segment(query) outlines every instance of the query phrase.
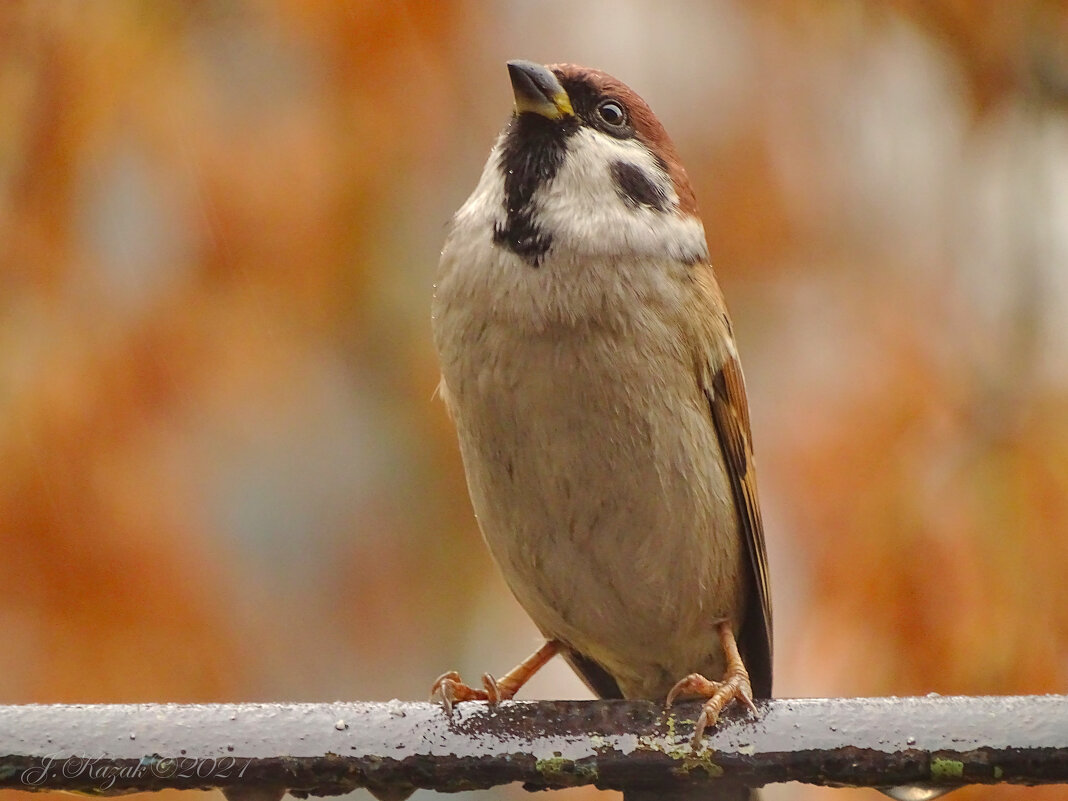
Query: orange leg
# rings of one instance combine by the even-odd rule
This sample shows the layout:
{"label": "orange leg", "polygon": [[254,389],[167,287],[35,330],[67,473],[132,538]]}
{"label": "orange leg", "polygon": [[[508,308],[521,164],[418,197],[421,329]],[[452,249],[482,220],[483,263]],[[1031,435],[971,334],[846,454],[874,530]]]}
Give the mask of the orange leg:
{"label": "orange leg", "polygon": [[697,673],[691,674],[678,682],[669,693],[665,702],[668,707],[681,695],[703,697],[707,698],[695,727],[694,744],[699,743],[707,727],[715,725],[722,710],[732,701],[737,700],[756,713],[750,679],[739,652],[729,621],[724,620],[716,625],[726,658],[725,672],[722,681],[712,681]]}
{"label": "orange leg", "polygon": [[482,676],[483,689],[475,689],[463,683],[458,672],[451,671],[441,675],[434,683],[431,690],[431,701],[440,701],[450,716],[454,703],[471,700],[486,700],[491,705],[513,698],[516,693],[534,674],[559,652],[560,644],[554,640],[548,640],[535,652],[498,680],[487,673]]}

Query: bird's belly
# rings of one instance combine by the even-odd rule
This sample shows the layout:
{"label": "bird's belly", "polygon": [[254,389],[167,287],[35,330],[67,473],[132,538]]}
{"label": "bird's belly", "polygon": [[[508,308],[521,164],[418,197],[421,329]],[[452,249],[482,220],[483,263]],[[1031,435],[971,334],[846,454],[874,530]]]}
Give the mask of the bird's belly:
{"label": "bird's belly", "polygon": [[498,352],[467,360],[447,378],[473,501],[483,534],[511,589],[542,631],[602,664],[629,697],[660,697],[682,675],[696,670],[717,676],[723,665],[714,625],[723,618],[738,620],[744,589],[744,546],[714,424],[690,366],[670,352],[647,353],[605,335],[587,334],[581,340],[497,338]]}

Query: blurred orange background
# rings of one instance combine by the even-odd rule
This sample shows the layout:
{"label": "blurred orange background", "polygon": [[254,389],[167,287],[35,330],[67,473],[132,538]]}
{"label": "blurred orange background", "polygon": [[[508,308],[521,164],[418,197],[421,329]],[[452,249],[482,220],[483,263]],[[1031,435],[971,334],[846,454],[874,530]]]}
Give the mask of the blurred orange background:
{"label": "blurred orange background", "polygon": [[[5,2],[0,8],[0,606],[0,703],[420,699],[443,669],[504,672],[537,645],[537,633],[496,575],[472,517],[453,431],[439,400],[427,309],[445,224],[473,186],[512,101],[504,60],[577,61],[609,70],[646,97],[675,139],[698,193],[712,254],[734,315],[748,381],[773,579],[777,696],[1068,692],[1068,11],[1064,2],[819,2],[639,0],[590,2],[130,2]],[[564,665],[554,663],[532,683],[526,697],[589,697]],[[1061,798],[1063,787],[963,789],[955,799]],[[789,786],[769,791],[769,799],[876,799],[874,792]],[[525,798],[516,786],[470,797]],[[602,798],[589,787],[553,797]]]}

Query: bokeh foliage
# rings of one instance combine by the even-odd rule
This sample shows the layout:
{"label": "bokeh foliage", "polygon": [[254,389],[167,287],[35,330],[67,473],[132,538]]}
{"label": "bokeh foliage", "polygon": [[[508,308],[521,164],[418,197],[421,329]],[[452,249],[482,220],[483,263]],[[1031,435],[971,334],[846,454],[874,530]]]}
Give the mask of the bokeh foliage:
{"label": "bokeh foliage", "polygon": [[[1068,686],[1068,95],[1068,9],[1050,0],[830,2],[358,2],[11,2],[0,5],[0,618],[0,700],[6,703],[419,698],[444,668],[503,671],[536,644],[536,634],[494,573],[471,514],[451,427],[438,400],[427,308],[446,219],[470,190],[511,101],[502,60],[513,57],[589,63],[612,71],[645,95],[674,136],[697,189],[715,263],[734,313],[749,384],[774,579],[778,695],[1064,692]],[[559,666],[531,688],[534,695],[582,696],[578,682]],[[1056,798],[1061,789],[969,788],[958,798]],[[861,792],[789,787],[775,797],[860,797]]]}

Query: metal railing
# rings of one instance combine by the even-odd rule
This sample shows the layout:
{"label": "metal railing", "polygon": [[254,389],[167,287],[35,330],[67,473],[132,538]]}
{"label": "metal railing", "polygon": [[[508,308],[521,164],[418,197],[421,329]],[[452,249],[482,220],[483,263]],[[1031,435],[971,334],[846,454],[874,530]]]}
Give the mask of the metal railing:
{"label": "metal railing", "polygon": [[421,702],[294,704],[0,706],[0,787],[30,791],[59,790],[112,794],[166,789],[220,788],[232,798],[274,799],[287,790],[300,795],[331,795],[365,786],[381,798],[400,799],[417,787],[451,792],[521,781],[532,790],[590,784],[607,789],[630,787],[664,788],[714,782],[756,785],[792,781],[841,786],[923,785],[942,789],[975,783],[1068,783],[1068,696],[930,697],[846,699],[780,699],[758,702],[758,717],[732,707],[696,747],[690,739],[700,703],[680,703],[668,713],[654,703],[630,701],[506,702],[492,709],[481,703],[458,704],[451,720],[439,706]]}

